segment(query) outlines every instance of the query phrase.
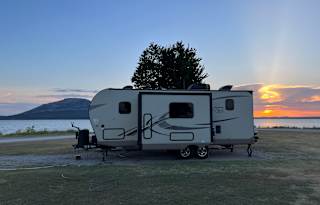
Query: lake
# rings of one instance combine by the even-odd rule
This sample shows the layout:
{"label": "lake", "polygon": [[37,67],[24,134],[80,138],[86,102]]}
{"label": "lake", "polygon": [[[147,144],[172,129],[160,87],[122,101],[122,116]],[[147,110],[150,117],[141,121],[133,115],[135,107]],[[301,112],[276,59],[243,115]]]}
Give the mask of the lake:
{"label": "lake", "polygon": [[[72,129],[71,122],[83,129],[85,128],[93,131],[89,120],[0,120],[0,133],[5,134],[14,133],[19,130],[24,130],[28,128],[33,126],[35,130],[40,131],[45,129],[49,131],[53,131],[57,130],[61,131],[65,130]],[[320,127],[320,119],[255,119],[255,125],[258,127],[272,127],[277,126],[294,127],[303,128],[303,127],[307,128]]]}
{"label": "lake", "polygon": [[288,127],[307,128],[312,128],[316,127],[319,128],[320,126],[320,119],[291,119],[283,118],[285,119],[278,118],[280,119],[255,119],[255,126],[258,127],[275,127],[275,126],[279,127],[279,126],[284,127]]}

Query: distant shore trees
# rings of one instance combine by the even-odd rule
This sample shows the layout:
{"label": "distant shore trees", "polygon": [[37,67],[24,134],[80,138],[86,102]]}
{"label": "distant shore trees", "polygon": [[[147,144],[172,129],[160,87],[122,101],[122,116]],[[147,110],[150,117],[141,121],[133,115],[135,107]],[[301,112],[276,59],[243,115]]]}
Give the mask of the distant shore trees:
{"label": "distant shore trees", "polygon": [[131,80],[135,87],[141,89],[186,89],[189,85],[202,82],[209,75],[204,72],[205,67],[201,63],[202,59],[197,56],[196,49],[184,46],[183,42],[179,41],[174,44],[167,47],[152,43],[143,51],[139,59],[138,65]]}

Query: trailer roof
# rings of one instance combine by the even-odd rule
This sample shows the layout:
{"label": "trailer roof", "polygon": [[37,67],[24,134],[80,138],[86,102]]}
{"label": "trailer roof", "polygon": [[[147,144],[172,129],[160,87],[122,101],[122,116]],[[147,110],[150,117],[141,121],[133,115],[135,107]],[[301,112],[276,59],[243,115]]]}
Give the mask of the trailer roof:
{"label": "trailer roof", "polygon": [[146,92],[213,92],[211,91],[220,92],[248,92],[253,93],[253,90],[228,90],[230,91],[222,90],[200,90],[202,89],[196,90],[197,89],[193,90],[177,89],[160,90],[146,89],[131,89],[115,88],[106,88],[109,90],[130,90]]}

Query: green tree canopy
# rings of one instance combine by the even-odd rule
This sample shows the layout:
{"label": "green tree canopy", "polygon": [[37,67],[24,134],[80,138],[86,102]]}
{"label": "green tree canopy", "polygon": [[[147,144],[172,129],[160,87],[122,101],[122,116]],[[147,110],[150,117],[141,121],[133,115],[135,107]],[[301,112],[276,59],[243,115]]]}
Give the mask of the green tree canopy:
{"label": "green tree canopy", "polygon": [[186,89],[189,85],[197,83],[201,83],[209,75],[206,73],[204,73],[204,66],[200,63],[202,59],[196,56],[196,49],[187,47],[181,42],[177,42],[177,43],[168,47],[161,46],[154,43],[151,43],[143,52],[139,59],[138,65],[131,80],[136,88],[145,89],[159,89],[163,88],[170,89]]}

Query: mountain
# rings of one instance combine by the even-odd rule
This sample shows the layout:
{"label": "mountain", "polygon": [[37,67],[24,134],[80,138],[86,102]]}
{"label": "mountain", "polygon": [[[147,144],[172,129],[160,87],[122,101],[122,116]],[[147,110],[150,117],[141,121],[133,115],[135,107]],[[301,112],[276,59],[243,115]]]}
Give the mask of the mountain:
{"label": "mountain", "polygon": [[86,99],[74,98],[68,98],[63,100],[51,103],[41,105],[35,108],[25,112],[18,114],[10,116],[1,116],[0,119],[5,120],[14,120],[49,119],[89,119],[89,115],[88,111],[90,103],[90,101]]}

